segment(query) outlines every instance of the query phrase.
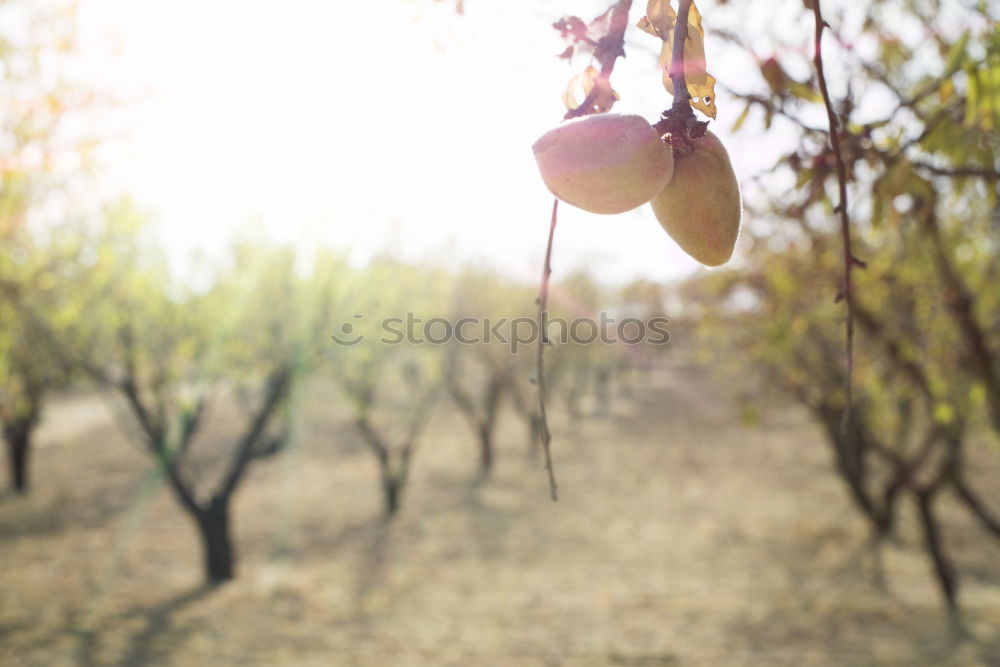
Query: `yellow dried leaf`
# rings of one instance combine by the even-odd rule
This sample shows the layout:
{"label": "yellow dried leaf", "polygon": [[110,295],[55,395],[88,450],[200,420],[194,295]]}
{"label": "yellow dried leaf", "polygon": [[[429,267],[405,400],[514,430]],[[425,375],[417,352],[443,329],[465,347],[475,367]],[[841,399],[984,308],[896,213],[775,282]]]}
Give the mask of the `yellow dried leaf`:
{"label": "yellow dried leaf", "polygon": [[648,0],[646,13],[638,23],[638,27],[648,33],[665,40],[672,39],[671,35],[676,21],[676,13],[667,0]]}
{"label": "yellow dried leaf", "polygon": [[580,81],[582,77],[582,74],[575,74],[568,82],[561,96],[561,100],[567,108],[571,110],[576,108],[579,104],[577,93],[580,87]]}
{"label": "yellow dried leaf", "polygon": [[[688,84],[695,83],[704,83],[707,79],[706,64],[703,35],[695,31],[690,31],[685,47],[684,62],[685,77]],[[663,72],[665,82],[669,80],[670,65],[672,60],[672,39],[664,42],[661,52],[659,62]],[[667,88],[673,94],[671,86]]]}
{"label": "yellow dried leaf", "polygon": [[691,100],[691,105],[714,120],[717,116],[717,112],[715,92],[716,79],[710,75],[706,75],[707,79],[705,84],[688,85],[689,93],[695,96]]}
{"label": "yellow dried leaf", "polygon": [[[716,79],[701,68],[700,72],[691,69],[698,66],[694,63],[690,69],[688,65],[689,61],[685,56],[685,78],[689,94],[691,98],[690,102],[692,106],[714,119],[717,117],[717,109],[715,103],[715,89]],[[667,64],[663,66],[663,85],[670,94],[674,95],[674,89],[673,82],[669,75],[670,45],[664,42],[663,51],[661,55],[661,62],[666,59]]]}
{"label": "yellow dried leaf", "polygon": [[[715,102],[715,89],[716,79],[712,76],[706,73],[704,79],[704,83],[695,83],[688,79],[687,86],[690,97],[690,105],[713,119],[717,118],[717,108]],[[664,77],[664,86],[672,96],[674,92],[672,82],[668,77]]]}
{"label": "yellow dried leaf", "polygon": [[[707,73],[704,43],[704,31],[701,14],[692,1],[688,17],[688,35],[684,50],[684,72],[692,106],[714,119],[717,114],[715,102],[715,78]],[[668,0],[648,0],[646,14],[638,24],[639,28],[663,40],[659,62],[663,75],[663,85],[672,96],[674,92],[673,83],[669,75],[672,58],[673,36],[676,14]]]}
{"label": "yellow dried leaf", "polygon": [[[592,66],[588,66],[583,72],[571,78],[561,97],[564,104],[569,110],[576,110],[596,88],[596,91],[592,98],[589,109],[585,110],[585,113],[602,113],[610,110],[615,102],[621,98],[612,88],[609,81],[600,77],[599,72]],[[583,99],[577,98],[580,90],[583,94]]]}
{"label": "yellow dried leaf", "polygon": [[942,103],[948,102],[955,94],[955,86],[951,78],[944,81],[939,89],[939,98]]}

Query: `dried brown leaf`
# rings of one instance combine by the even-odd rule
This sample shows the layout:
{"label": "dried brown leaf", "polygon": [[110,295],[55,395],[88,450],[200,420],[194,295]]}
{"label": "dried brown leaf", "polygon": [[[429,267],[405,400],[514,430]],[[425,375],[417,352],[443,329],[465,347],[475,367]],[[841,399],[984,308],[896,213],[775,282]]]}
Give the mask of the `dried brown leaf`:
{"label": "dried brown leaf", "polygon": [[[620,99],[618,94],[613,89],[608,80],[600,76],[599,72],[593,66],[589,66],[582,72],[572,77],[560,98],[569,110],[575,110],[589,98],[591,98],[586,113],[601,113],[610,110],[615,102]],[[582,100],[577,96],[580,91],[584,94]]]}
{"label": "dried brown leaf", "polygon": [[[684,74],[691,100],[692,106],[714,119],[717,115],[715,100],[715,87],[716,79],[707,73],[704,40],[704,31],[701,14],[692,1],[688,17],[688,34],[684,50]],[[672,60],[673,37],[676,20],[676,13],[668,0],[648,0],[646,14],[637,25],[640,29],[663,40],[659,62],[663,75],[663,85],[670,94],[674,95],[674,86],[669,74]]]}

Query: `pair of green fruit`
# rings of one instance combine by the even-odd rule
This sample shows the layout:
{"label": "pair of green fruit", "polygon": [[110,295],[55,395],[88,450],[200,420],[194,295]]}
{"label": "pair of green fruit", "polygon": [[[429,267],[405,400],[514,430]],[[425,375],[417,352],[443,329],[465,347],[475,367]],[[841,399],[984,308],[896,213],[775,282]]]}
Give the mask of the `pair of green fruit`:
{"label": "pair of green fruit", "polygon": [[599,114],[571,121],[549,131],[535,142],[533,150],[544,181],[551,192],[561,200],[593,213],[612,214],[624,212],[649,202],[659,222],[675,242],[694,259],[708,266],[720,266],[731,257],[739,232],[742,208],[740,190],[729,156],[719,139],[711,131],[693,142],[693,153],[675,158],[671,148],[645,119],[637,115]]}

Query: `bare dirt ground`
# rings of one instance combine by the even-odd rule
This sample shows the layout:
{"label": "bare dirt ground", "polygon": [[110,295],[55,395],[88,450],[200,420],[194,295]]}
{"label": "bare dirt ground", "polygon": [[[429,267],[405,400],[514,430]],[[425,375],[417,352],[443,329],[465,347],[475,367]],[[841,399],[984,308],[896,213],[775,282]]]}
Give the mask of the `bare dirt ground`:
{"label": "bare dirt ground", "polygon": [[[99,396],[63,399],[51,409],[33,463],[33,493],[26,499],[0,495],[0,665],[633,665],[1000,665],[1000,551],[952,507],[946,533],[962,577],[962,600],[972,638],[953,640],[912,520],[884,551],[885,585],[877,584],[864,526],[850,507],[817,429],[794,408],[773,409],[754,428],[743,426],[722,382],[711,380],[703,370],[673,364],[659,370],[637,400],[617,400],[609,417],[555,418],[555,450],[563,498],[550,503],[540,462],[528,456],[523,425],[510,412],[501,428],[496,476],[485,483],[475,483],[476,451],[470,430],[448,406],[440,408],[417,458],[402,514],[390,526],[381,521],[375,466],[328,389],[306,392],[303,425],[291,450],[255,466],[235,501],[238,580],[214,589],[202,588],[199,545],[193,527],[153,472],[149,457],[127,441]],[[983,469],[976,481],[992,502],[1000,491],[1000,468]]]}

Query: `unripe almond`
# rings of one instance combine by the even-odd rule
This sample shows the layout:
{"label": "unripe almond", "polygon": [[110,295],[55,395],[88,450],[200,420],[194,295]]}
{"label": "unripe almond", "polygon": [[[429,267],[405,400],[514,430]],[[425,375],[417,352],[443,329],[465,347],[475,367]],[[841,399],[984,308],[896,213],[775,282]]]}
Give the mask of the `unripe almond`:
{"label": "unripe almond", "polygon": [[671,150],[647,121],[640,116],[604,113],[567,122],[547,132],[533,144],[533,149],[543,180],[550,191],[559,199],[593,213],[612,214],[628,211],[648,202],[667,185],[673,173],[674,163]]}
{"label": "unripe almond", "polygon": [[718,266],[728,261],[732,254],[739,232],[742,209],[740,188],[726,149],[713,133],[707,131],[704,137],[693,140],[694,150],[690,155],[677,158],[671,182],[650,202],[654,212],[661,225],[678,245],[693,258],[708,266]]}

